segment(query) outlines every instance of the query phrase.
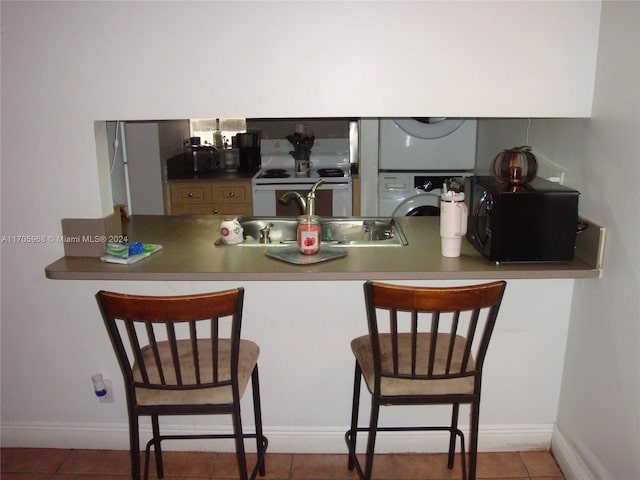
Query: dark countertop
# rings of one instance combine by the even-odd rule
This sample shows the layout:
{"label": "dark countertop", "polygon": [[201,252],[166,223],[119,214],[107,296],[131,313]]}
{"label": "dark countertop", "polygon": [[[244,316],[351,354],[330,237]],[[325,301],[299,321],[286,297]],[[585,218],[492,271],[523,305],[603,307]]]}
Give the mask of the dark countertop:
{"label": "dark countertop", "polygon": [[215,170],[204,172],[193,172],[193,161],[185,158],[185,154],[178,154],[166,160],[167,178],[167,183],[178,182],[201,181],[238,181],[249,180],[257,173],[257,169],[251,172],[242,172],[236,171],[232,172],[228,172],[219,167],[219,162],[217,161],[210,166],[218,166]]}
{"label": "dark countertop", "polygon": [[247,172],[228,172],[224,170],[218,170],[214,171],[197,173],[190,172],[177,175],[167,179],[168,183],[176,182],[207,181],[211,182],[224,181],[243,181],[248,180],[250,181],[256,172],[251,173]]}
{"label": "dark countertop", "polygon": [[463,240],[461,257],[455,258],[442,257],[440,253],[439,217],[401,217],[397,219],[406,235],[410,245],[387,247],[337,247],[348,250],[345,257],[311,265],[294,265],[267,257],[264,252],[269,248],[283,248],[265,245],[243,246],[216,246],[215,242],[219,237],[220,216],[133,216],[125,227],[130,240],[163,245],[163,249],[136,264],[124,265],[104,263],[94,257],[63,257],[45,268],[47,278],[65,280],[132,280],[175,281],[254,280],[258,281],[285,280],[432,280],[478,279],[591,278],[598,277],[599,239],[597,226],[592,226],[590,236],[578,236],[575,261],[564,263],[495,264],[483,258],[466,239]]}

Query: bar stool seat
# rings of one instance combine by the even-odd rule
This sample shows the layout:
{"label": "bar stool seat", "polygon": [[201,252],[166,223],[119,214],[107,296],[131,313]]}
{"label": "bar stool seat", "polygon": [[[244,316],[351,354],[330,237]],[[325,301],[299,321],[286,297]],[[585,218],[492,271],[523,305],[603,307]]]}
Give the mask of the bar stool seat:
{"label": "bar stool seat", "polygon": [[[440,378],[424,379],[404,378],[400,376],[381,376],[380,395],[384,397],[388,396],[409,395],[473,394],[474,386],[474,378],[470,376],[453,378]],[[352,350],[361,368],[363,377],[370,392],[374,392],[375,378],[374,357],[369,336],[365,335],[354,339],[351,344]],[[400,375],[410,375],[412,362],[411,353],[411,336],[407,333],[400,333],[398,337],[398,370]],[[416,375],[427,375],[427,357],[431,340],[431,333],[419,333],[416,338]],[[450,344],[450,334],[439,334],[433,370],[434,375],[446,373],[448,351],[445,347]],[[380,334],[380,346],[383,371],[391,371],[393,359],[393,346],[391,334]],[[451,367],[459,369],[464,353],[464,338],[457,335],[453,352],[453,359]],[[470,358],[468,368],[473,369],[475,364],[474,360]]]}
{"label": "bar stool seat", "polygon": [[[139,405],[219,404],[229,404],[233,402],[233,394],[231,384],[227,385],[189,390],[162,390],[136,387],[136,397]],[[239,393],[242,398],[251,378],[251,374],[257,364],[259,353],[259,346],[252,341],[240,339],[238,378]],[[182,382],[186,384],[196,384],[195,367],[191,353],[191,344],[189,340],[178,340],[176,344],[183,370],[182,377]],[[220,339],[218,346],[218,360],[221,366],[218,372],[220,382],[230,382],[231,376],[230,368],[231,362],[231,341],[227,339]],[[201,365],[200,376],[205,379],[213,379],[213,366],[212,352],[209,341],[200,339],[197,343]],[[165,379],[168,384],[176,384],[175,374],[172,368],[172,346],[170,342],[158,342],[159,359],[162,366],[162,371],[166,372]],[[142,349],[143,360],[149,373],[149,382],[154,383],[160,383],[159,370],[153,367],[155,362],[153,350],[148,346]],[[140,365],[136,363],[133,368],[134,381],[142,382]]]}

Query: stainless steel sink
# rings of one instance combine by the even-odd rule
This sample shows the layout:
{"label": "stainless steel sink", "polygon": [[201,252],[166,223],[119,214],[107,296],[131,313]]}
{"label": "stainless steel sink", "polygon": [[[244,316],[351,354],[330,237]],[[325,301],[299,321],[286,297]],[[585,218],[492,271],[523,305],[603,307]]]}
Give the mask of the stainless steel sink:
{"label": "stainless steel sink", "polygon": [[[321,245],[350,246],[402,246],[408,244],[405,236],[400,227],[392,217],[321,217],[320,221],[322,229]],[[266,246],[290,245],[296,243],[297,223],[297,217],[270,217],[242,217],[238,219],[244,230],[245,241],[238,246]]]}
{"label": "stainless steel sink", "polygon": [[322,243],[350,246],[398,246],[407,245],[407,240],[399,225],[390,217],[355,217],[353,218],[325,218],[321,220],[322,230]]}

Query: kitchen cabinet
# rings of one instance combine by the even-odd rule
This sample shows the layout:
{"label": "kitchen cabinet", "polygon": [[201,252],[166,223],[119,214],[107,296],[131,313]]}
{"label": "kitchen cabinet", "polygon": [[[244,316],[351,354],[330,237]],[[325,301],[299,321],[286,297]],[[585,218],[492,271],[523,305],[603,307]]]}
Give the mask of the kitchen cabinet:
{"label": "kitchen cabinet", "polygon": [[252,200],[252,190],[251,181],[235,181],[233,182],[217,182],[212,184],[213,190],[214,213],[224,215],[252,215],[253,211]]}
{"label": "kitchen cabinet", "polygon": [[183,183],[174,183],[170,185],[171,211],[173,215],[198,214],[213,214],[213,209],[212,188],[211,183],[199,182],[185,182]]}
{"label": "kitchen cabinet", "polygon": [[171,214],[176,215],[204,215],[208,214],[223,215],[252,215],[253,211],[250,179],[245,181],[219,182],[179,182],[170,184]]}

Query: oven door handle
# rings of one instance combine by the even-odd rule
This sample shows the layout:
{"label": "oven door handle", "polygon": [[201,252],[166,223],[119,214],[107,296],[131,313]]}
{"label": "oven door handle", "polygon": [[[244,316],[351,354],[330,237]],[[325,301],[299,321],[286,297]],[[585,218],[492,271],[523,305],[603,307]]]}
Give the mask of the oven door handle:
{"label": "oven door handle", "polygon": [[[285,189],[292,190],[310,190],[313,184],[281,183],[254,183],[252,188],[259,190],[281,190]],[[333,183],[323,184],[316,189],[318,190],[327,190],[348,189],[350,186],[350,182],[337,182]]]}

